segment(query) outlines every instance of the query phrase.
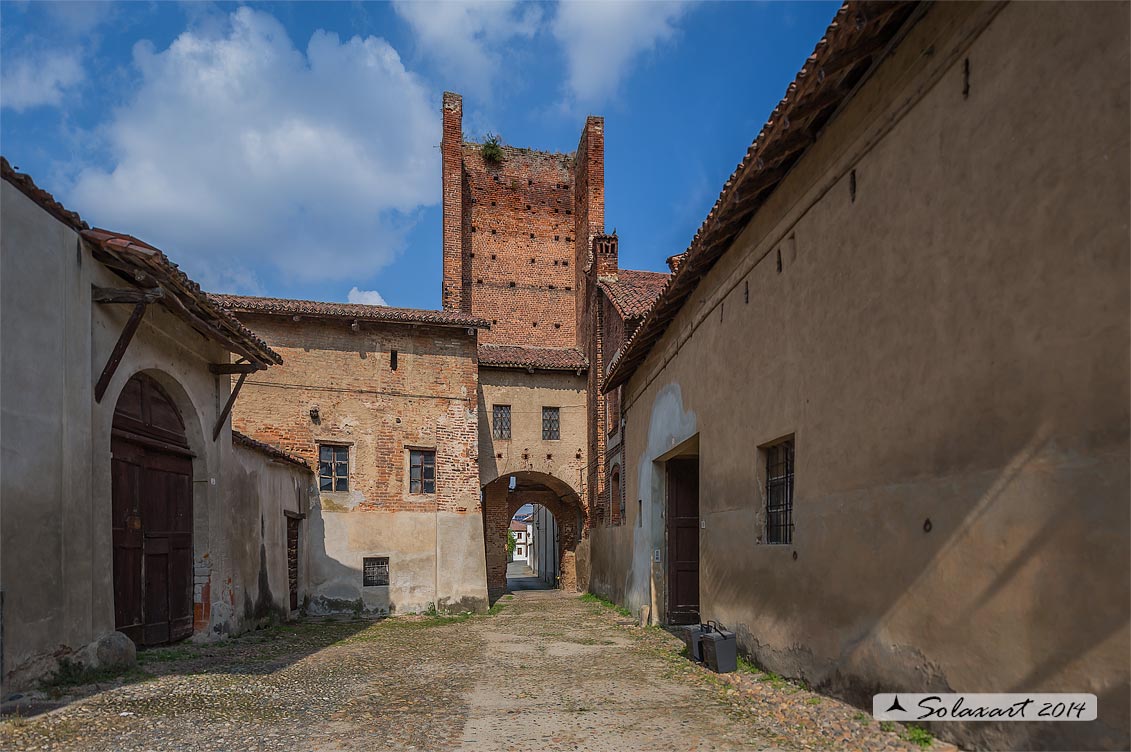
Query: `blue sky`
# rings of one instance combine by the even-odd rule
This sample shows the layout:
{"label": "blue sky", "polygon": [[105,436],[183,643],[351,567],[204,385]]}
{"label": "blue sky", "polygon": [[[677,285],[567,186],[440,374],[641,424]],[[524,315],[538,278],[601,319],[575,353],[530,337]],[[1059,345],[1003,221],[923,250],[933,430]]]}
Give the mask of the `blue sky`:
{"label": "blue sky", "polygon": [[240,293],[437,308],[440,289],[440,98],[444,89],[463,93],[465,135],[499,132],[506,143],[550,151],[573,151],[587,114],[603,114],[606,124],[606,230],[620,234],[621,267],[663,270],[666,256],[685,250],[728,177],[831,20],[838,3],[512,3],[62,3],[0,2],[0,151],[93,225],[131,233],[161,248],[209,290]]}

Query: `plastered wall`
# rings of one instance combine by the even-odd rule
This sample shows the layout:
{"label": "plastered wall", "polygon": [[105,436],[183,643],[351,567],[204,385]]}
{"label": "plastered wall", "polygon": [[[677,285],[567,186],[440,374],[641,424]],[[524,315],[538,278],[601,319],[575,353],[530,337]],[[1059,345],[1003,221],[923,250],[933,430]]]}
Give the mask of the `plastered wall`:
{"label": "plastered wall", "polygon": [[[1126,748],[1129,734],[1128,406],[1129,280],[1128,245],[1128,12],[1126,4],[941,4],[933,6],[819,138],[689,299],[625,389],[628,525],[592,531],[592,589],[664,619],[664,454],[694,438],[700,463],[700,591],[702,615],[736,629],[741,650],[764,666],[865,706],[875,691],[1072,691],[1098,694],[1100,721],[1088,724],[935,724],[934,733],[975,748]],[[797,442],[793,545],[764,543],[764,445],[789,434]]]}

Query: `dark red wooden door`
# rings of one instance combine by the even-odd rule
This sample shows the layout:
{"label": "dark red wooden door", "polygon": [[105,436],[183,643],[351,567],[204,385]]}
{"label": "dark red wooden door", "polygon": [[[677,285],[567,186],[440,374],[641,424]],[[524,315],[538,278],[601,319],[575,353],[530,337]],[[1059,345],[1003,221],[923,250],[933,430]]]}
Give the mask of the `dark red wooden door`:
{"label": "dark red wooden door", "polygon": [[140,645],[162,644],[191,636],[193,624],[192,578],[192,463],[180,417],[168,395],[151,379],[140,374],[129,381],[116,408],[112,444],[112,512],[115,612],[117,628]]}
{"label": "dark red wooden door", "polygon": [[697,458],[680,458],[667,461],[668,516],[667,521],[668,561],[668,622],[674,624],[696,623],[699,619],[699,470]]}

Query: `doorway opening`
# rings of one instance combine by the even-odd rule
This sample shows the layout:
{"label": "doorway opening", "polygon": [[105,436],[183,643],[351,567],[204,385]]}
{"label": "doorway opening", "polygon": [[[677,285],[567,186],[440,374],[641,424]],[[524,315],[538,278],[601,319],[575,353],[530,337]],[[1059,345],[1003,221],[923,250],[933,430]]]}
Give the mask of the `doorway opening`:
{"label": "doorway opening", "polygon": [[181,414],[166,391],[150,376],[138,373],[127,382],[118,400],[112,424],[111,453],[114,602],[116,629],[131,638],[139,646],[161,645],[189,637],[193,630],[193,513],[192,458]]}
{"label": "doorway opening", "polygon": [[[568,484],[550,475],[533,471],[520,471],[498,477],[484,487],[484,528],[488,594],[492,603],[510,589],[559,588],[572,591],[577,589],[576,547],[583,524],[580,499]],[[518,536],[521,532],[526,540],[522,551],[525,561],[515,557],[519,550],[517,539],[513,551],[507,546],[511,535]]]}
{"label": "doorway opening", "polygon": [[700,533],[699,512],[699,462],[697,456],[672,458],[666,462],[667,484],[666,538],[667,542],[667,624],[684,624],[697,623],[700,619],[699,574]]}

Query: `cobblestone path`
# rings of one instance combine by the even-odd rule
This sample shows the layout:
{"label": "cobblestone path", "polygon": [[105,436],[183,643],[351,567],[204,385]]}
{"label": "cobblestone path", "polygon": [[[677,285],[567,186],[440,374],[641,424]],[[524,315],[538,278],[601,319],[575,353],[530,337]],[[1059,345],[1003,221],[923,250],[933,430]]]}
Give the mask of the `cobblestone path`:
{"label": "cobblestone path", "polygon": [[553,591],[522,591],[501,601],[497,614],[469,617],[400,617],[379,622],[311,621],[268,629],[222,643],[184,646],[143,652],[139,672],[107,684],[68,689],[61,708],[31,718],[7,716],[0,724],[0,748],[7,750],[379,750],[778,750],[825,749],[919,750],[898,726],[883,728],[858,710],[757,672],[717,676],[681,657],[682,643],[659,628],[640,629],[606,605]]}

